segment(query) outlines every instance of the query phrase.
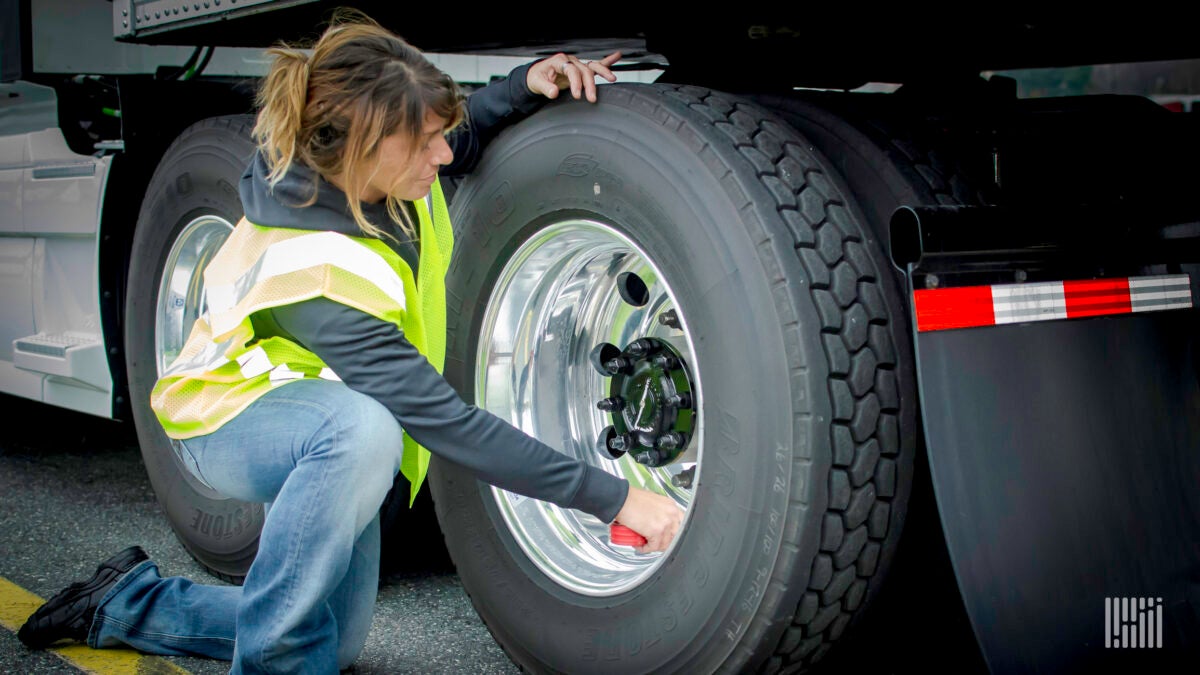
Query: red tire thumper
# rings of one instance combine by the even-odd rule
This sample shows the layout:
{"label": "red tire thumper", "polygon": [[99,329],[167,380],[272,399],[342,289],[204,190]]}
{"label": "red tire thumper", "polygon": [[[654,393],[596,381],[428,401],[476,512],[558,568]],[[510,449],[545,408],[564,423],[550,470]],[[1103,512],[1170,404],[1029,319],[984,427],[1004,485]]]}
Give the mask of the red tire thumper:
{"label": "red tire thumper", "polygon": [[645,545],[648,541],[645,537],[631,529],[614,521],[610,527],[610,543],[614,545],[636,547]]}

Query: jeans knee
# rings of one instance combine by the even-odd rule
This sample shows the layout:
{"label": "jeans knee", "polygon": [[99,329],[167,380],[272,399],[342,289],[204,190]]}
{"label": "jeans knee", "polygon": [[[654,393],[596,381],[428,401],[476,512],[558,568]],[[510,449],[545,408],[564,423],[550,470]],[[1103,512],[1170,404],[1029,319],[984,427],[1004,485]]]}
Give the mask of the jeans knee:
{"label": "jeans knee", "polygon": [[[349,416],[342,428],[342,433],[346,434],[348,446],[353,448],[362,465],[371,471],[372,475],[379,473],[387,473],[387,481],[390,485],[391,478],[399,468],[403,451],[403,432],[398,422],[389,410],[373,398],[360,394],[361,400],[353,415]],[[383,467],[390,468],[388,472],[381,471]]]}

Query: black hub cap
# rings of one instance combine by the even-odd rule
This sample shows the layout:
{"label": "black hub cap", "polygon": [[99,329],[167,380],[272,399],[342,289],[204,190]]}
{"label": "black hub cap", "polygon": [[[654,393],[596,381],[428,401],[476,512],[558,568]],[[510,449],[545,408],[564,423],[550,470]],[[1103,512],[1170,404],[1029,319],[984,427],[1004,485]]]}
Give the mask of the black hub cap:
{"label": "black hub cap", "polygon": [[628,452],[638,463],[655,468],[673,462],[684,453],[691,439],[696,422],[691,380],[684,361],[669,343],[655,338],[639,338],[621,350],[609,343],[602,343],[594,348],[591,354],[591,362],[600,373],[611,378],[609,396],[597,403],[597,407],[611,416],[612,423],[600,432],[597,449],[615,459]]}

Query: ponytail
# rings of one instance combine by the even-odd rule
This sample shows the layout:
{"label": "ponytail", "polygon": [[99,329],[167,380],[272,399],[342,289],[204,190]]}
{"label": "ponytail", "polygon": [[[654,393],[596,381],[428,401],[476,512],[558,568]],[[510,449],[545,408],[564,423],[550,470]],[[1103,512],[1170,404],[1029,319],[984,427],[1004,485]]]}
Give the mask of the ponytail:
{"label": "ponytail", "polygon": [[263,152],[269,171],[268,182],[272,187],[284,176],[297,154],[297,144],[303,124],[303,117],[308,97],[308,55],[301,50],[287,47],[273,47],[265,51],[275,58],[258,91],[257,103],[260,108],[252,136]]}

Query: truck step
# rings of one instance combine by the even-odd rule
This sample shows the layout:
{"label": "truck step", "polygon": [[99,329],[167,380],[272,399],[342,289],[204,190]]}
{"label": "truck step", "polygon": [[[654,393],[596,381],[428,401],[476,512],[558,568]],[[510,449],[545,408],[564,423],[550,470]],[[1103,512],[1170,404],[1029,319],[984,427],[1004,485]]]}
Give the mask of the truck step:
{"label": "truck step", "polygon": [[13,364],[21,369],[68,378],[101,389],[107,389],[111,384],[102,336],[98,333],[68,331],[60,333],[42,333],[13,340]]}

